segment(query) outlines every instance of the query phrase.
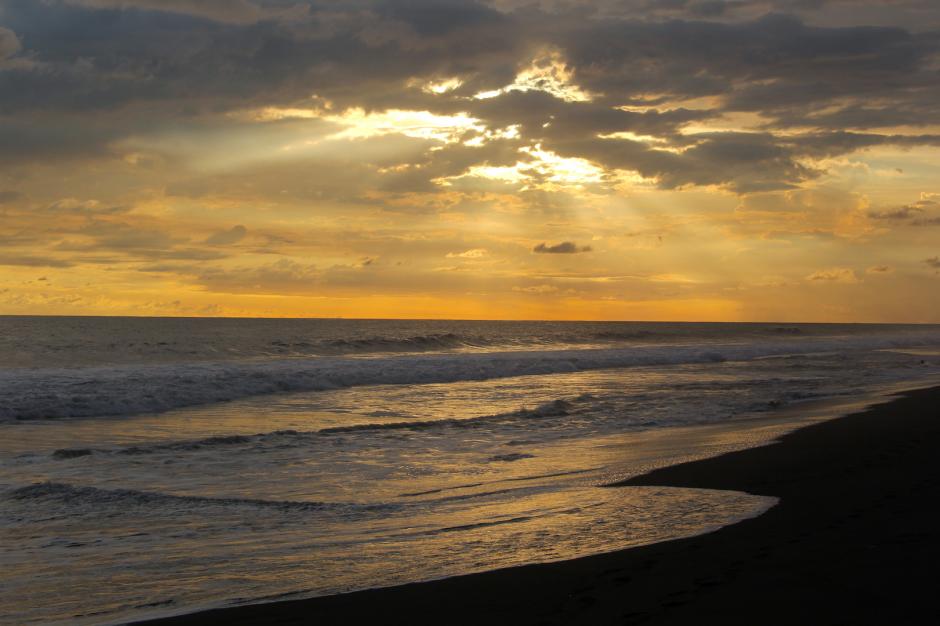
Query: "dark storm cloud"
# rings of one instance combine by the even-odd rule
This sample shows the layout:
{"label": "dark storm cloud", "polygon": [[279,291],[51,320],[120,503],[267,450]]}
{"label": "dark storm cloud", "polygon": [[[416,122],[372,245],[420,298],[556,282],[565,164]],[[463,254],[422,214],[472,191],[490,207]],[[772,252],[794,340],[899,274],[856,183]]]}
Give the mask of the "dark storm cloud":
{"label": "dark storm cloud", "polygon": [[713,19],[733,15],[736,11],[749,7],[753,3],[746,0],[649,0],[647,7],[652,13],[663,16]]}
{"label": "dark storm cloud", "polygon": [[203,17],[223,22],[240,23],[250,23],[266,18],[274,18],[284,14],[275,10],[266,10],[257,4],[246,0],[65,0],[71,4],[95,8],[132,9],[160,11],[174,13],[179,13]]}
{"label": "dark storm cloud", "polygon": [[533,248],[533,253],[546,254],[573,254],[593,251],[590,246],[579,246],[575,243],[570,241],[564,241],[560,243],[551,245],[543,242],[537,245]]}
{"label": "dark storm cloud", "polygon": [[651,110],[642,112],[630,111],[612,107],[609,102],[566,102],[545,92],[532,90],[527,92],[513,91],[495,98],[485,99],[471,105],[473,115],[497,127],[519,124],[525,137],[534,140],[562,141],[618,132],[627,131],[645,135],[668,135],[677,132],[681,126],[690,122],[708,119],[717,116],[715,112],[678,107],[664,111]]}
{"label": "dark storm cloud", "polygon": [[[845,2],[680,0],[595,4],[557,3],[561,8],[451,0],[364,0],[356,3],[244,0],[235,2],[180,0],[6,0],[0,23],[0,164],[80,157],[110,158],[120,140],[152,131],[201,126],[227,112],[269,106],[310,107],[312,93],[343,108],[426,110],[443,114],[464,111],[495,129],[518,124],[521,137],[484,150],[451,148],[423,154],[422,167],[383,176],[378,187],[392,193],[434,190],[434,178],[456,176],[475,164],[511,164],[517,147],[538,143],[563,155],[590,159],[606,167],[634,170],[668,188],[718,184],[739,192],[791,188],[822,174],[805,160],[836,156],[881,145],[940,145],[936,136],[844,131],[940,124],[940,83],[935,66],[940,45],[940,13],[924,5],[918,31],[895,26],[814,26],[798,16],[821,8],[847,10]],[[503,88],[539,54],[556,51],[576,84],[595,95],[590,102],[567,101],[541,91],[510,91],[489,99],[472,99],[475,92]],[[759,113],[766,121],[765,132],[682,135],[683,126],[735,112]],[[431,95],[408,81],[459,77],[464,83],[447,94]],[[683,108],[682,99],[713,97],[711,109]],[[657,138],[653,141],[597,137],[620,132]],[[754,10],[794,11],[753,17]],[[864,7],[879,9],[884,3],[871,0]],[[621,104],[653,108],[622,110]]]}
{"label": "dark storm cloud", "polygon": [[582,156],[611,168],[633,170],[648,178],[656,178],[662,188],[678,188],[690,185],[722,185],[739,192],[765,191],[790,188],[817,177],[824,172],[806,164],[803,159],[832,157],[876,146],[889,145],[909,146],[918,145],[940,145],[940,135],[906,136],[835,132],[782,136],[767,132],[720,132],[697,134],[692,137],[670,138],[675,145],[694,143],[680,152],[670,151],[654,144],[626,139],[575,139],[559,142],[547,142],[547,146],[566,156]]}
{"label": "dark storm cloud", "polygon": [[[780,117],[780,126],[803,121],[807,114],[825,109],[840,98],[848,114],[862,106],[852,98],[884,98],[889,102],[877,111],[879,126],[905,122],[918,112],[935,121],[940,119],[940,111],[928,105],[935,101],[936,71],[928,68],[938,49],[936,32],[915,35],[901,28],[877,27],[855,27],[841,28],[808,26],[793,16],[775,14],[739,23],[680,20],[658,22],[609,20],[601,24],[587,22],[563,34],[565,50],[577,70],[577,82],[616,101],[637,93],[664,93],[675,97],[724,96],[727,100],[723,110],[759,112],[769,117]],[[820,126],[837,124],[839,111],[820,114]],[[892,108],[901,110],[899,117],[891,117]]]}
{"label": "dark storm cloud", "polygon": [[[852,104],[833,111],[828,109],[820,113],[817,107],[805,107],[796,105],[787,110],[775,110],[773,127],[805,127],[825,129],[842,129],[847,128],[866,130],[902,125],[917,127],[927,126],[936,124],[938,119],[936,108],[933,104],[940,96],[940,87],[926,85],[906,94],[895,93],[896,101],[886,106],[871,106],[863,104]],[[904,95],[903,99],[896,98]]]}
{"label": "dark storm cloud", "polygon": [[[121,136],[120,127],[109,127],[96,120],[70,115],[55,119],[31,119],[28,114],[23,113],[5,118],[0,114],[0,164],[11,165],[38,160],[47,161],[60,161],[78,157],[97,156],[104,156],[108,154],[108,144]],[[0,89],[0,108],[7,94]],[[0,70],[0,83],[2,83],[4,71]]]}
{"label": "dark storm cloud", "polygon": [[[6,71],[0,78],[2,112],[39,108],[72,110],[108,108],[143,101],[226,109],[307,99],[314,92],[351,106],[375,93],[401,89],[410,76],[475,72],[485,69],[491,56],[497,64],[514,63],[511,19],[478,3],[426,2],[364,3],[363,7],[326,4],[322,8],[309,4],[309,13],[290,21],[271,20],[248,24],[221,23],[190,14],[92,7],[54,1],[9,0],[2,19],[22,36],[34,65]],[[158,3],[139,3],[154,8]]]}
{"label": "dark storm cloud", "polygon": [[646,142],[622,139],[596,140],[583,140],[550,145],[566,156],[583,156],[609,167],[636,171],[645,177],[656,179],[662,188],[677,188],[690,185],[726,185],[737,191],[746,192],[789,188],[798,183],[818,176],[821,172],[798,162],[798,158],[806,153],[766,133],[729,133],[703,134],[696,145],[680,153],[650,147]]}
{"label": "dark storm cloud", "polygon": [[507,20],[506,16],[498,11],[474,0],[463,2],[443,2],[439,0],[389,0],[376,3],[376,12],[380,15],[408,24],[420,37],[445,37],[449,34],[460,29],[495,28],[504,24]]}
{"label": "dark storm cloud", "polygon": [[934,257],[925,259],[924,262],[928,267],[935,269],[940,270],[940,257]]}

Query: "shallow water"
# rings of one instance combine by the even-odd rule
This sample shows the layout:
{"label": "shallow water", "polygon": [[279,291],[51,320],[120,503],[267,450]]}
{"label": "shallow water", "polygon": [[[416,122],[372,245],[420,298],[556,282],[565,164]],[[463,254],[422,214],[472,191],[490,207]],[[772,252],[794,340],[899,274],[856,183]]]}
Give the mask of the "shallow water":
{"label": "shallow water", "polygon": [[[0,378],[0,621],[16,623],[107,623],[272,597],[317,595],[590,554],[704,532],[766,510],[773,500],[737,493],[655,488],[601,488],[606,483],[656,467],[763,443],[822,412],[781,413],[780,408],[818,398],[853,398],[891,385],[916,383],[940,374],[938,327],[715,324],[558,324],[296,320],[127,320],[0,318],[2,362]],[[282,344],[296,351],[288,356],[270,346]]]}

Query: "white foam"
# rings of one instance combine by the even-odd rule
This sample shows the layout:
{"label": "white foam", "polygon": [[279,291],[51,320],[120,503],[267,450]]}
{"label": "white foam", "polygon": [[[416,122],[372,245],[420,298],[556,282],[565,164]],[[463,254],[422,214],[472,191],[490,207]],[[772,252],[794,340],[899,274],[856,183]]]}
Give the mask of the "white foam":
{"label": "white foam", "polygon": [[362,385],[439,383],[629,367],[737,361],[776,356],[830,352],[847,353],[863,350],[940,346],[940,336],[933,332],[916,335],[906,334],[701,345],[639,346],[625,348],[391,356],[383,358],[342,358],[336,357],[233,362],[142,365],[125,365],[110,367],[15,369],[0,370],[0,419],[21,419],[129,415],[161,412],[177,408],[273,393],[323,390]]}

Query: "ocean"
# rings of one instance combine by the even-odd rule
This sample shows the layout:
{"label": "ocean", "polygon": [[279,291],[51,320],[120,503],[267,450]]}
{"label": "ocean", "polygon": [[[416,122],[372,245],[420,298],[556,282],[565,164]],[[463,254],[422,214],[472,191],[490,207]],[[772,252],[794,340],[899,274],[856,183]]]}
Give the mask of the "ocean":
{"label": "ocean", "polygon": [[796,426],[832,416],[897,389],[931,384],[940,378],[940,326],[898,325],[525,322],[31,317],[0,317],[0,623],[107,624],[243,603],[323,595],[581,556],[699,534],[766,511],[776,500],[753,494],[673,488],[609,488],[604,485],[654,468],[765,443]]}

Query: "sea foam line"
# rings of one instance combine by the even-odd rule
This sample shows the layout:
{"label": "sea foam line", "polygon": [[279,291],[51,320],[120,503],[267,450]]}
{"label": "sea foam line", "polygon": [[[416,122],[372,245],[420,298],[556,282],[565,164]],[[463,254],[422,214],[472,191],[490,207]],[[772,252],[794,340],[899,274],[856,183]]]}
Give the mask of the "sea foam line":
{"label": "sea foam line", "polygon": [[601,369],[746,360],[772,356],[940,345],[938,334],[915,336],[907,335],[841,339],[815,339],[715,345],[654,346],[602,349],[392,356],[384,358],[320,358],[243,362],[169,364],[78,368],[0,369],[0,419],[24,419],[128,415],[162,412],[183,407],[227,401],[252,396],[287,392],[316,391],[364,385],[444,383],[530,375],[566,373]]}
{"label": "sea foam line", "polygon": [[177,495],[128,489],[107,489],[54,482],[43,482],[11,489],[2,495],[9,501],[32,502],[53,502],[63,505],[97,508],[104,506],[114,506],[126,511],[127,507],[229,507],[274,510],[284,512],[378,512],[396,510],[402,507],[393,503],[379,504],[367,504],[282,500],[281,501],[246,498],[235,498]]}
{"label": "sea foam line", "polygon": [[[467,428],[524,419],[531,419],[567,416],[579,404],[596,399],[590,394],[583,394],[574,398],[549,401],[532,408],[521,408],[511,412],[458,419],[420,420],[381,423],[367,423],[347,426],[331,427],[310,431],[282,430],[246,435],[215,436],[197,439],[133,445],[114,448],[61,448],[50,453],[54,459],[67,460],[102,454],[137,456],[159,453],[187,452],[233,446],[259,444],[274,440],[279,448],[292,441],[300,445],[323,436],[387,430],[421,430],[446,427]],[[512,461],[531,456],[521,453],[494,456],[491,461]]]}

